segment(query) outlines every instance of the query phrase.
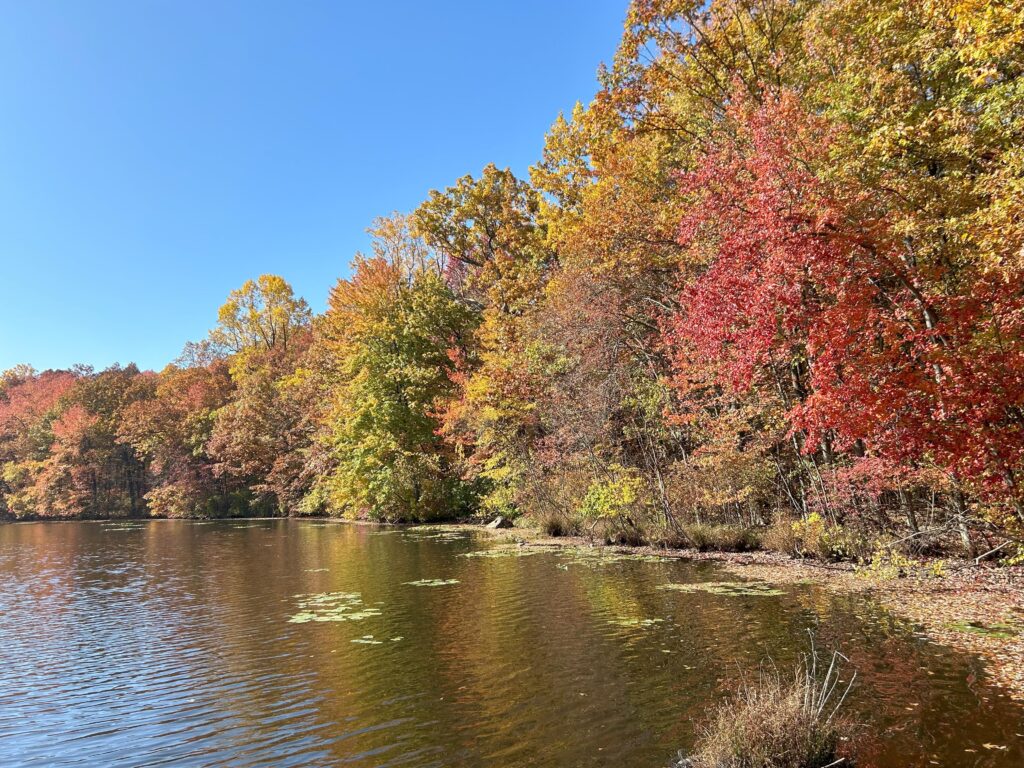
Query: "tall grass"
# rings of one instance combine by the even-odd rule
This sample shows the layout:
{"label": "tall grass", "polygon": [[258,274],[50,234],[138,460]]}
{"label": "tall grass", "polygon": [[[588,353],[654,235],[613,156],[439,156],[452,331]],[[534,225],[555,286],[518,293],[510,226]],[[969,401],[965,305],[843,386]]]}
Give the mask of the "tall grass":
{"label": "tall grass", "polygon": [[762,668],[757,682],[744,684],[735,696],[718,708],[704,728],[695,750],[689,759],[682,759],[677,765],[693,768],[826,768],[852,765],[846,757],[836,757],[844,729],[839,713],[853,684],[856,674],[845,684],[841,679],[841,666],[849,660],[839,652],[834,652],[827,667],[819,663],[818,653],[813,649],[797,666],[792,676],[784,675],[775,667]]}

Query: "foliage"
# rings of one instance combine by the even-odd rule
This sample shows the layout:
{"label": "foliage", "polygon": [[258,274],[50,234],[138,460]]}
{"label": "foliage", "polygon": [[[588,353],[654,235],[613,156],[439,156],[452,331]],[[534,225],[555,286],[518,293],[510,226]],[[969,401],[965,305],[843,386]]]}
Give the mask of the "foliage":
{"label": "foliage", "polygon": [[159,374],[127,368],[38,372],[19,366],[0,379],[0,513],[8,516],[338,514],[394,519],[477,513],[530,516],[554,533],[576,532],[584,522],[614,538],[736,549],[755,544],[822,558],[871,561],[878,542],[906,540],[973,553],[981,540],[1024,541],[1024,181],[1024,9],[977,0],[633,0],[620,45],[591,100],[556,118],[527,180],[492,164],[430,194],[413,212],[374,221],[371,255],[359,256],[318,317],[279,275],[262,275],[229,294],[210,333]]}
{"label": "foliage", "polygon": [[821,514],[813,512],[804,519],[791,523],[795,553],[801,556],[809,555],[824,560],[855,560],[870,550],[871,545],[864,536],[849,528],[826,521]]}
{"label": "foliage", "polygon": [[876,581],[887,581],[899,578],[915,577],[920,578],[940,578],[946,574],[946,563],[942,560],[935,560],[924,562],[907,556],[892,547],[879,545],[875,550],[868,561],[857,568],[857,576],[863,578]]}
{"label": "foliage", "polygon": [[294,297],[291,286],[280,276],[264,274],[255,281],[249,280],[240,289],[233,291],[218,313],[218,325],[210,334],[210,340],[215,347],[237,354],[256,348],[271,350],[279,347],[286,350],[290,343],[309,323],[310,311],[304,299]]}
{"label": "foliage", "polygon": [[334,513],[389,519],[424,519],[457,514],[472,507],[473,487],[461,481],[455,468],[458,449],[441,438],[437,409],[454,390],[453,375],[458,351],[476,324],[476,314],[458,301],[436,271],[380,254],[358,260],[353,278],[339,282],[330,295],[330,308],[318,328],[318,341],[336,363],[323,390],[329,401],[318,440],[329,468],[316,481],[310,499]]}
{"label": "foliage", "polygon": [[218,411],[230,401],[232,384],[227,364],[220,360],[208,366],[178,368],[171,365],[161,373],[152,397],[132,403],[118,429],[118,441],[131,446],[147,465],[147,491],[145,496],[150,514],[171,517],[202,517],[245,512],[242,489],[239,485],[227,483],[216,475],[213,459],[207,449]]}
{"label": "foliage", "polygon": [[488,165],[478,180],[468,175],[443,192],[434,190],[413,215],[414,230],[445,260],[447,283],[462,302],[479,311],[479,325],[454,357],[453,381],[458,384],[458,394],[439,410],[447,440],[472,451],[462,468],[466,480],[483,482],[486,491],[481,504],[488,513],[514,514],[517,493],[529,470],[531,446],[540,435],[535,403],[543,354],[530,340],[530,325],[553,255],[545,243],[544,228],[538,220],[541,199],[534,189],[508,171]]}
{"label": "foliage", "polygon": [[592,482],[580,503],[579,512],[584,519],[594,521],[601,519],[618,520],[627,518],[634,513],[641,501],[642,483],[635,474],[624,472],[621,467],[616,467],[614,476]]}

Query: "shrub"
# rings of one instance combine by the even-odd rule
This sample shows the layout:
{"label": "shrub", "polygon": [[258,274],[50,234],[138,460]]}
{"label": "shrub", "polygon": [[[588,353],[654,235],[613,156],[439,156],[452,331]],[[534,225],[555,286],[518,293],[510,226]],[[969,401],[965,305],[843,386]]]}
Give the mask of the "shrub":
{"label": "shrub", "polygon": [[670,549],[682,549],[690,547],[693,545],[691,540],[684,529],[672,528],[661,530],[652,540],[651,544]]}
{"label": "shrub", "polygon": [[692,546],[701,551],[741,552],[754,550],[760,548],[761,542],[759,533],[756,529],[737,525],[721,525],[693,524],[684,527],[684,531]]}
{"label": "shrub", "polygon": [[606,542],[634,546],[645,544],[647,539],[637,522],[646,518],[649,502],[646,496],[644,484],[637,471],[611,464],[607,476],[591,482],[578,507],[579,516],[589,524],[591,533],[601,532]]}
{"label": "shrub", "polygon": [[794,523],[791,519],[780,518],[763,531],[761,535],[762,544],[765,549],[792,555],[799,555],[801,540],[794,528]]}
{"label": "shrub", "polygon": [[793,522],[791,526],[795,540],[795,553],[801,556],[811,556],[824,560],[853,560],[870,556],[873,549],[872,542],[859,532],[853,529],[829,523],[818,513],[814,512],[801,520]]}
{"label": "shrub", "polygon": [[842,687],[839,678],[842,655],[834,652],[827,670],[821,675],[814,651],[798,666],[792,679],[784,679],[777,669],[762,670],[758,683],[745,685],[732,699],[720,706],[703,732],[692,757],[680,764],[700,768],[822,768],[835,764],[842,728],[838,713],[854,680]]}
{"label": "shrub", "polygon": [[562,512],[552,510],[550,511],[537,513],[532,516],[538,528],[548,536],[555,537],[578,535],[582,532],[579,521]]}
{"label": "shrub", "polygon": [[591,483],[579,507],[579,512],[584,518],[593,520],[628,517],[640,503],[642,491],[642,480],[634,473],[616,473],[609,479],[596,480]]}
{"label": "shrub", "polygon": [[909,557],[891,547],[879,544],[868,561],[862,561],[857,567],[857,576],[876,581],[887,581],[905,577],[926,578],[943,578],[946,574],[946,561],[938,559],[925,562]]}

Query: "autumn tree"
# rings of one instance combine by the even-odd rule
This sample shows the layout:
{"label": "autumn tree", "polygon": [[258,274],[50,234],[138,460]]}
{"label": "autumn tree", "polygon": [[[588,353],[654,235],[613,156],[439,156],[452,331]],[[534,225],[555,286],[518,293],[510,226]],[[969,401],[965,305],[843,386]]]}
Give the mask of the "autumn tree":
{"label": "autumn tree", "polygon": [[290,285],[277,275],[263,275],[256,281],[247,281],[241,289],[233,292],[218,313],[218,324],[209,334],[215,348],[230,350],[228,364],[234,389],[230,400],[216,411],[207,449],[215,461],[217,475],[245,483],[253,493],[253,502],[262,505],[270,511],[287,512],[299,502],[306,490],[303,468],[303,452],[309,445],[311,431],[293,382],[293,376],[309,344],[311,315],[306,302],[295,296]]}
{"label": "autumn tree", "polygon": [[44,474],[50,449],[55,439],[52,426],[59,413],[61,401],[75,385],[76,377],[71,371],[49,371],[38,373],[28,366],[21,366],[4,372],[0,378],[0,513],[17,517],[27,517],[48,514]]}
{"label": "autumn tree", "polygon": [[365,514],[380,519],[424,519],[457,514],[473,507],[473,489],[459,478],[456,449],[439,435],[438,412],[455,389],[452,377],[459,354],[476,323],[476,314],[457,298],[439,274],[439,262],[421,259],[423,243],[405,231],[401,248],[393,250],[394,241],[375,241],[375,255],[356,259],[353,278],[339,281],[330,294],[328,311],[317,327],[317,345],[329,368],[323,390],[329,399],[319,440],[325,467],[306,505],[350,516]]}
{"label": "autumn tree", "polygon": [[532,360],[536,352],[530,340],[531,318],[539,311],[545,279],[555,260],[539,218],[540,196],[529,184],[490,164],[477,179],[467,175],[444,191],[434,191],[413,215],[414,229],[430,247],[448,260],[447,279],[461,301],[480,311],[481,322],[464,354],[457,359],[455,372],[461,393],[445,408],[444,430],[454,444],[475,446],[471,461],[464,466],[467,478],[484,480],[489,489],[483,503],[488,510],[509,512],[514,504],[514,497],[529,464],[529,450],[539,431],[533,403],[539,370]]}
{"label": "autumn tree", "polygon": [[266,274],[261,276],[255,281],[249,280],[240,288],[232,292],[219,310],[217,326],[210,332],[210,341],[231,353],[238,354],[256,349],[267,350],[287,350],[297,335],[307,328],[310,320],[310,310],[304,299],[295,296],[291,287],[281,276]]}
{"label": "autumn tree", "polygon": [[247,489],[236,480],[215,473],[215,462],[207,447],[213,431],[217,412],[231,401],[233,386],[226,361],[220,360],[207,365],[183,366],[171,365],[161,371],[152,397],[136,401],[127,408],[118,428],[118,440],[131,446],[146,463],[148,489],[145,496],[150,514],[171,517],[213,517],[246,512]]}

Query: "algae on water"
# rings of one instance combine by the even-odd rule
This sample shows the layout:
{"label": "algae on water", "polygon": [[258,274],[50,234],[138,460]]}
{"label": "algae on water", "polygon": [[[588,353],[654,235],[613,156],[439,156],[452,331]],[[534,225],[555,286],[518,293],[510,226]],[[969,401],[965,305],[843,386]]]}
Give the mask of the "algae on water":
{"label": "algae on water", "polygon": [[559,566],[562,570],[567,570],[569,565],[581,564],[590,567],[597,567],[607,564],[623,562],[636,562],[657,563],[670,561],[672,558],[649,554],[614,552],[599,548],[586,548],[572,547],[559,550],[559,556],[570,561]]}
{"label": "algae on water", "polygon": [[288,623],[329,622],[357,621],[382,615],[380,609],[364,606],[361,597],[358,593],[331,592],[308,595],[297,595],[300,611],[289,618]]}
{"label": "algae on water", "polygon": [[494,559],[518,557],[530,556],[545,553],[559,552],[561,547],[535,546],[537,547],[515,546],[509,547],[497,547],[490,549],[473,551],[460,554],[459,557]]}
{"label": "algae on water", "polygon": [[702,592],[710,594],[730,596],[770,596],[785,595],[784,591],[764,582],[710,582],[688,583],[671,583],[659,585],[657,589],[691,593]]}

